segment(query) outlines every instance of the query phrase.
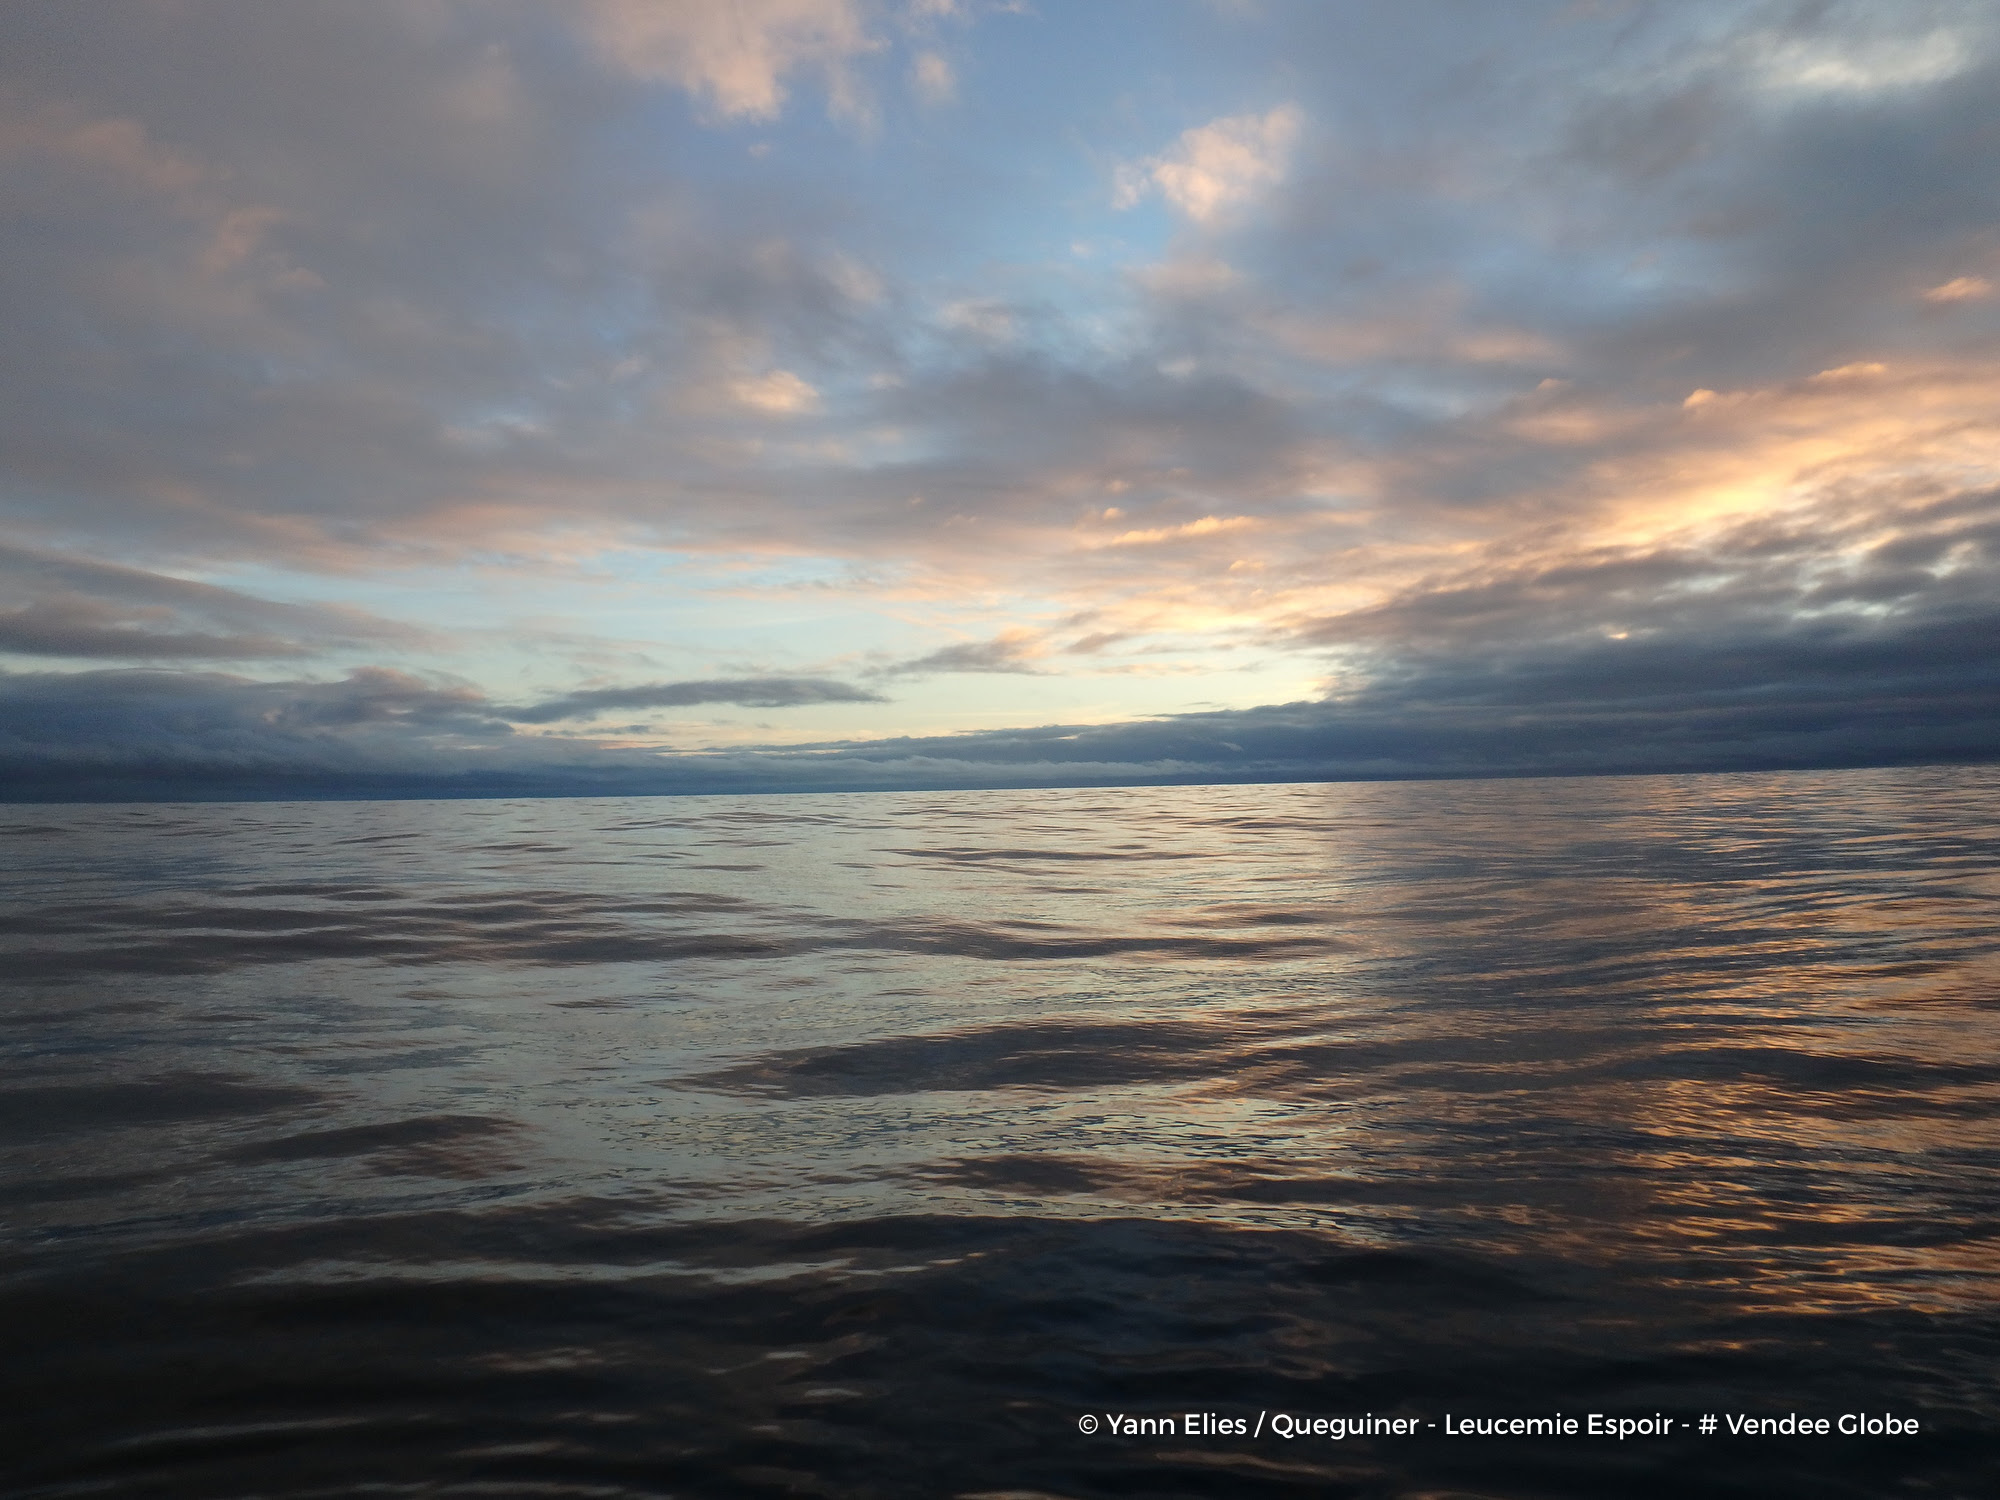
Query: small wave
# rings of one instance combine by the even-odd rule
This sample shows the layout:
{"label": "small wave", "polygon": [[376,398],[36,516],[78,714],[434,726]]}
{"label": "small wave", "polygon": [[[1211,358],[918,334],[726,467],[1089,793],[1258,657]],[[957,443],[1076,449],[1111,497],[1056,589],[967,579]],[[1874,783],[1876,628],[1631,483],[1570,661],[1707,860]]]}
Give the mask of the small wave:
{"label": "small wave", "polygon": [[504,1149],[508,1139],[523,1136],[525,1128],[515,1122],[485,1116],[431,1115],[368,1125],[300,1132],[238,1146],[221,1153],[226,1160],[247,1165],[337,1159],[368,1158],[374,1171],[413,1172],[433,1176],[478,1178],[515,1165],[515,1159]]}
{"label": "small wave", "polygon": [[245,1081],[241,1074],[189,1072],[136,1081],[91,1081],[34,1083],[0,1089],[0,1137],[29,1140],[126,1127],[294,1111],[325,1096],[318,1090]]}

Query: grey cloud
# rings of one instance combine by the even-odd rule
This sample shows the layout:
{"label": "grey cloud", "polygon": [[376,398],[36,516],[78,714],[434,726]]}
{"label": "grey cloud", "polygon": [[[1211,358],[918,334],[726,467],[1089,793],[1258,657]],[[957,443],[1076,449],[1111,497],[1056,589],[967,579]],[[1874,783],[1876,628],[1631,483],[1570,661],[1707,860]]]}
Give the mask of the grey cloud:
{"label": "grey cloud", "polygon": [[1469,657],[1457,652],[1412,653],[1381,664],[1373,684],[1337,699],[1098,726],[1067,726],[813,747],[818,772],[832,779],[844,768],[920,778],[931,763],[953,762],[967,778],[1046,780],[1259,780],[1732,770],[1994,759],[2000,752],[2000,668],[1989,643],[2000,638],[2000,615],[1988,596],[1983,607],[1935,618],[1873,624],[1819,622],[1768,630],[1544,643],[1517,638],[1511,648]]}
{"label": "grey cloud", "polygon": [[234,778],[275,785],[332,776],[414,778],[411,784],[476,774],[686,777],[690,759],[599,746],[588,738],[517,734],[511,725],[586,716],[604,708],[730,702],[759,706],[883,700],[856,688],[820,679],[749,679],[585,692],[526,711],[493,704],[477,688],[370,666],[331,680],[260,681],[224,673],[146,669],[0,674],[0,773],[23,793],[145,778],[195,788]]}
{"label": "grey cloud", "polygon": [[0,652],[78,658],[244,660],[300,657],[338,646],[419,646],[433,643],[432,634],[351,608],[280,603],[226,588],[56,552],[0,543]]}
{"label": "grey cloud", "polygon": [[308,647],[269,635],[245,634],[222,635],[151,628],[168,618],[167,610],[120,611],[79,595],[47,597],[13,610],[0,610],[0,652],[64,657],[140,659],[185,658],[218,660],[282,658],[307,654]]}
{"label": "grey cloud", "polygon": [[[1601,396],[1643,401],[1696,388],[1765,383],[1891,349],[1935,349],[1952,334],[1909,313],[1914,294],[1990,258],[2000,185],[1988,147],[2000,115],[2000,31],[1987,4],[1770,3],[1578,8],[1538,4],[1454,17],[1454,45],[1421,42],[1425,9],[1275,6],[1271,23],[1288,55],[1325,60],[1299,95],[1315,131],[1270,228],[1250,232],[1233,259],[1258,267],[1250,295],[1297,321],[1319,316],[1355,321],[1445,298],[1454,328],[1509,327],[1543,336],[1552,352],[1517,369],[1437,349],[1421,337],[1355,358],[1352,385],[1413,419],[1413,433],[1386,432],[1392,450],[1418,453],[1459,425],[1452,415],[1548,373],[1587,382]],[[1917,87],[1843,87],[1849,59],[1924,38],[1935,27],[1949,28],[1963,65]],[[1826,87],[1779,87],[1771,64],[1788,53],[1826,58]],[[1250,353],[1225,308],[1216,317],[1183,310],[1189,337]]]}
{"label": "grey cloud", "polygon": [[356,771],[385,766],[439,767],[450,763],[445,740],[491,740],[511,732],[482,712],[478,694],[382,669],[363,669],[335,682],[258,682],[222,673],[129,669],[84,673],[0,674],[0,763],[14,776],[30,779],[124,775],[211,776],[224,773],[275,776]]}
{"label": "grey cloud", "polygon": [[[1036,510],[1052,470],[1134,468],[1163,495],[1282,509],[1305,478],[1314,440],[1414,457],[1449,447],[1467,400],[1522,383],[1521,368],[1456,355],[1422,328],[1302,383],[1270,332],[1307,314],[1357,318],[1458,296],[1435,315],[1549,334],[1610,387],[1747,378],[1878,328],[1880,290],[1994,218],[1986,142],[2000,95],[1980,66],[1938,88],[1759,115],[1736,54],[1745,35],[1829,32],[1874,9],[1691,5],[1588,17],[1556,4],[1453,17],[1457,45],[1436,46],[1421,9],[1276,5],[1261,26],[1278,56],[1328,63],[1308,104],[1320,139],[1274,207],[1278,227],[1227,246],[1253,288],[1208,299],[1145,293],[1118,347],[1052,311],[1020,316],[1017,348],[939,342],[890,268],[878,297],[857,288],[849,257],[894,245],[908,205],[842,206],[842,187],[766,162],[734,182],[675,171],[674,132],[647,154],[602,149],[645,97],[631,79],[597,67],[558,7],[501,1],[481,8],[102,4],[23,0],[0,13],[0,56],[16,59],[24,134],[10,187],[60,234],[16,237],[0,278],[15,505],[33,518],[275,553],[366,544],[384,524],[467,505],[595,507],[727,533],[785,522],[833,547],[921,542],[925,515],[793,501],[800,492],[852,500],[904,478],[982,510]],[[931,456],[920,471],[847,466],[790,475],[716,463],[703,444],[724,417],[675,408],[727,345],[826,385],[876,368],[911,377],[842,415],[909,424]],[[123,165],[74,139],[109,120],[139,132]],[[1665,252],[1660,274],[1634,272],[1634,258]],[[176,487],[206,504],[159,504]],[[1517,454],[1510,483],[1537,477]]]}
{"label": "grey cloud", "polygon": [[[0,374],[14,508],[35,522],[279,557],[365,546],[398,522],[427,517],[449,549],[478,539],[443,519],[457,507],[607,511],[726,536],[788,534],[836,550],[966,546],[931,517],[1047,520],[1053,474],[1133,477],[1133,504],[1282,513],[1311,480],[1316,444],[1397,458],[1405,514],[1575,473],[1594,453],[1525,443],[1497,449],[1475,408],[1545,370],[1456,352],[1442,324],[1515,326],[1551,341],[1606,389],[1724,383],[1878,330],[1879,291],[1995,217],[1984,146],[2000,96],[1977,67],[1942,88],[1758,117],[1730,39],[1817,24],[1797,8],[1693,6],[1590,19],[1555,4],[1453,19],[1459,45],[1430,46],[1421,12],[1277,5],[1261,26],[1279,55],[1329,63],[1308,108],[1319,139],[1274,207],[1275,225],[1220,248],[1247,269],[1240,288],[1199,297],[1143,288],[1118,340],[1016,298],[1012,346],[946,338],[922,316],[889,255],[913,208],[884,200],[857,215],[834,183],[766,162],[724,179],[679,171],[672,126],[656,152],[603,149],[646,98],[632,79],[597,67],[558,7],[145,6],[24,0],[0,13],[0,56],[16,60],[21,137],[9,189],[62,234],[15,236],[0,272]],[[845,401],[841,421],[907,426],[921,463],[786,468],[715,458],[714,434],[767,417],[687,405],[727,376],[786,367]],[[1407,334],[1333,360],[1303,361],[1276,335],[1308,318],[1406,320]],[[76,140],[109,120],[136,131],[125,163]],[[1728,151],[1702,149],[1704,118],[1724,120]],[[903,379],[864,396],[853,377],[877,370]],[[1673,150],[1633,155],[1676,120]],[[855,266],[890,259],[872,292]],[[1633,261],[1666,253],[1650,280]]]}
{"label": "grey cloud", "polygon": [[989,673],[1035,675],[1036,669],[1028,664],[1036,653],[1036,641],[1030,632],[1004,634],[985,641],[959,643],[880,669],[882,676],[916,676],[937,673]]}
{"label": "grey cloud", "polygon": [[578,691],[523,708],[496,710],[499,716],[518,723],[541,723],[588,718],[612,709],[676,707],[712,703],[725,703],[748,707],[771,708],[826,703],[879,703],[889,701],[880,695],[843,682],[819,678],[748,678],[662,683]]}
{"label": "grey cloud", "polygon": [[1045,353],[1011,353],[977,359],[936,374],[888,405],[890,411],[950,437],[954,453],[1006,471],[1047,466],[1102,468],[1107,474],[1137,471],[1171,482],[1173,488],[1218,487],[1225,492],[1252,491],[1290,473],[1301,441],[1311,433],[1296,404],[1227,369],[1164,374],[1155,358],[1112,360],[1081,354],[1058,360]]}
{"label": "grey cloud", "polygon": [[535,434],[561,426],[581,450],[580,412],[607,404],[603,369],[623,356],[586,325],[631,291],[605,247],[619,239],[625,206],[583,146],[614,98],[550,30],[545,9],[500,2],[474,18],[431,6],[163,7],[112,1],[87,20],[63,6],[28,0],[0,11],[0,53],[14,77],[0,95],[13,148],[0,158],[9,203],[61,232],[12,234],[0,274],[7,444],[17,508],[43,523],[229,551],[299,552],[363,538],[384,519],[490,494],[499,475],[575,475],[578,461]]}
{"label": "grey cloud", "polygon": [[[1175,379],[1101,355],[1069,320],[1024,321],[1037,349],[1013,356],[937,346],[891,265],[903,203],[856,215],[841,185],[768,161],[738,180],[677,170],[683,141],[658,120],[659,150],[607,149],[648,97],[565,35],[562,7],[501,2],[484,8],[213,5],[170,9],[110,0],[87,21],[60,4],[29,0],[0,12],[0,57],[14,60],[18,150],[0,161],[1,188],[62,234],[12,236],[0,276],[0,380],[12,510],[36,526],[187,548],[210,556],[345,557],[415,517],[449,550],[480,540],[450,513],[515,509],[531,527],[556,503],[719,533],[768,535],[775,520],[805,540],[847,549],[922,538],[928,517],[884,519],[792,497],[870,495],[898,477],[848,463],[810,474],[715,455],[716,436],[777,420],[716,393],[783,367],[834,393],[876,370],[915,378],[850,400],[854,420],[909,423],[935,458],[913,481],[987,513],[1020,506],[1051,462],[1143,462],[1218,485],[1285,452],[1289,406],[1230,376]],[[136,162],[118,170],[76,143],[109,122],[127,131]]]}
{"label": "grey cloud", "polygon": [[720,425],[753,428],[768,415],[713,406],[715,389],[780,365],[873,366],[898,357],[862,262],[869,248],[839,187],[771,163],[758,190],[680,170],[679,156],[700,127],[652,118],[659,97],[585,46],[576,9],[510,0],[477,6],[216,3],[187,7],[109,0],[88,18],[51,0],[24,0],[0,9],[0,187],[14,214],[0,277],[0,429],[11,510],[45,532],[145,540],[207,556],[349,557],[410,517],[439,526],[447,549],[477,541],[442,519],[460,508],[516,510],[533,526],[551,505],[629,514],[702,513],[683,497],[734,491],[738,505],[785,509],[766,476],[716,462],[706,447]]}
{"label": "grey cloud", "polygon": [[1642,548],[1603,547],[1521,563],[1476,564],[1459,575],[1434,578],[1376,606],[1297,624],[1292,638],[1318,646],[1360,646],[1405,658],[1454,656],[1470,663],[1526,649],[1611,637],[1677,643],[1778,640],[1815,635],[1893,640],[1898,634],[1983,616],[2000,596],[2000,490],[1977,490],[1896,503],[1874,494],[1830,500],[1789,515],[1742,522],[1699,543],[1681,542]]}
{"label": "grey cloud", "polygon": [[357,669],[335,683],[246,683],[244,696],[262,720],[284,730],[337,729],[368,725],[414,726],[491,734],[509,733],[503,726],[494,726],[483,695],[471,687],[443,687],[411,674],[375,667]]}

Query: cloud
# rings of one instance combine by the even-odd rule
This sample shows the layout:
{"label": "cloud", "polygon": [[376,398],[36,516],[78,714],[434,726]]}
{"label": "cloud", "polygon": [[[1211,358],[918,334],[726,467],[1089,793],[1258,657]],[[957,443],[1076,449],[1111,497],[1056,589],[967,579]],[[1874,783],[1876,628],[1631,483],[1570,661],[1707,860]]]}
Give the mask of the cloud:
{"label": "cloud", "polygon": [[412,648],[435,644],[431,633],[347,607],[283,603],[208,584],[52,551],[0,543],[0,653],[81,658],[251,660],[306,656],[341,647],[395,645]]}
{"label": "cloud", "polygon": [[803,69],[817,69],[826,79],[838,107],[853,108],[852,87],[845,65],[879,45],[868,36],[859,6],[850,0],[733,0],[727,5],[701,0],[589,0],[583,12],[592,35],[610,61],[639,77],[672,82],[700,97],[723,119],[775,119],[785,101],[784,78]]}
{"label": "cloud", "polygon": [[478,692],[373,667],[332,682],[260,682],[221,673],[127,670],[73,673],[0,674],[0,762],[17,774],[56,778],[104,773],[142,775],[157,771],[181,775],[252,772],[277,777],[382,766],[440,769],[450,766],[449,746],[510,736],[510,730],[484,713]]}
{"label": "cloud", "polygon": [[1239,531],[1259,524],[1256,518],[1247,516],[1219,517],[1210,515],[1187,523],[1153,528],[1127,530],[1107,539],[1102,546],[1132,546],[1211,537],[1220,534]]}
{"label": "cloud", "polygon": [[1938,29],[1915,35],[1893,33],[1869,37],[1809,36],[1754,38],[1751,45],[1758,54],[1758,71],[1766,87],[1783,92],[1863,96],[1933,84],[1955,77],[1970,65],[1975,54],[1965,39],[1950,29]]}
{"label": "cloud", "polygon": [[937,52],[923,52],[913,60],[911,71],[912,84],[919,98],[929,105],[948,104],[956,95],[956,78],[950,62]]}
{"label": "cloud", "polygon": [[157,141],[141,122],[122,116],[93,116],[66,100],[42,100],[22,109],[18,103],[0,129],[0,157],[50,160],[91,172],[123,185],[174,201],[209,182],[213,174],[195,157],[185,150]]}
{"label": "cloud", "polygon": [[1930,288],[1923,293],[1924,301],[1942,304],[1988,299],[1994,294],[1994,284],[1984,276],[1960,276]]}
{"label": "cloud", "polygon": [[730,389],[735,398],[745,405],[768,413],[787,414],[811,412],[819,407],[819,394],[813,387],[792,372],[777,370],[760,377],[741,379],[731,383]]}
{"label": "cloud", "polygon": [[1028,664],[1043,654],[1039,633],[1028,629],[1010,629],[989,640],[956,644],[880,669],[883,675],[918,676],[942,673],[996,673],[1033,675],[1037,669]]}
{"label": "cloud", "polygon": [[333,680],[258,680],[217,672],[124,669],[66,673],[0,673],[0,772],[23,779],[26,793],[111,779],[157,777],[195,785],[248,776],[276,784],[333,775],[451,778],[474,773],[551,774],[559,770],[635,773],[666,764],[656,752],[608,747],[588,739],[515,733],[514,726],[588,717],[608,709],[728,702],[757,707],[884,701],[860,689],[824,679],[754,679],[660,684],[584,691],[522,709],[497,704],[471,685],[386,668],[366,666]]}
{"label": "cloud", "polygon": [[1607,545],[1524,560],[1502,548],[1417,584],[1383,602],[1295,624],[1298,638],[1320,646],[1382,650],[1403,662],[1452,660],[1462,672],[1483,670],[1523,652],[1596,650],[1606,641],[1647,643],[1659,662],[1676,650],[1708,660],[1734,640],[1757,650],[1799,640],[1890,643],[1902,636],[1975,629],[2000,599],[2000,491],[1919,491],[1886,512],[1878,497],[1835,494],[1786,514],[1759,516],[1635,545]]}
{"label": "cloud", "polygon": [[1120,168],[1113,201],[1119,208],[1130,208],[1154,190],[1189,218],[1208,225],[1280,183],[1304,121],[1299,106],[1286,103],[1261,116],[1247,115],[1223,118],[1183,133],[1175,147],[1167,152]]}
{"label": "cloud", "polygon": [[293,657],[308,654],[312,648],[274,636],[246,633],[224,635],[154,628],[172,622],[172,612],[162,609],[117,609],[74,594],[45,598],[19,608],[0,611],[0,653],[66,657],[142,659],[181,658],[225,660]]}
{"label": "cloud", "polygon": [[498,716],[520,724],[591,718],[610,709],[676,707],[725,702],[748,707],[786,707],[825,703],[879,703],[889,701],[877,694],[839,681],[819,678],[754,678],[645,684],[630,687],[581,690],[523,708],[494,710]]}

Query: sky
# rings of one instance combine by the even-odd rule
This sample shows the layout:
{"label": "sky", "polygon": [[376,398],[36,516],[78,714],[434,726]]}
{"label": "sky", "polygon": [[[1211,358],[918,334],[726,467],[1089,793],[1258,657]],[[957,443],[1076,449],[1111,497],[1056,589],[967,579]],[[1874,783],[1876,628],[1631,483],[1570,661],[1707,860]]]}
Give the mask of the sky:
{"label": "sky", "polygon": [[1989,760],[2000,757],[2000,18],[1991,3],[1585,0],[287,0],[10,0],[0,11],[0,797],[194,796],[769,790],[1706,770]]}

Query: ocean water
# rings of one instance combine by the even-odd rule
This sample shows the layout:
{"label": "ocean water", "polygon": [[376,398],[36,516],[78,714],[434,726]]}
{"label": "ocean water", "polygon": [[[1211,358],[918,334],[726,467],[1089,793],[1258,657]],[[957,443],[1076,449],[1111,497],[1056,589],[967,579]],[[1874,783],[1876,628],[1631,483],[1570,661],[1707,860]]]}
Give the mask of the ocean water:
{"label": "ocean water", "polygon": [[[2000,770],[1965,768],[1620,779],[717,798],[1,807],[0,1355],[3,1491],[19,1496],[1135,1497],[1992,1496],[2000,1474]],[[1336,1436],[1311,1420],[1374,1416],[1407,1429]],[[1827,1433],[1739,1430],[1793,1416]],[[1546,1432],[1492,1431],[1491,1419],[1542,1418]]]}

